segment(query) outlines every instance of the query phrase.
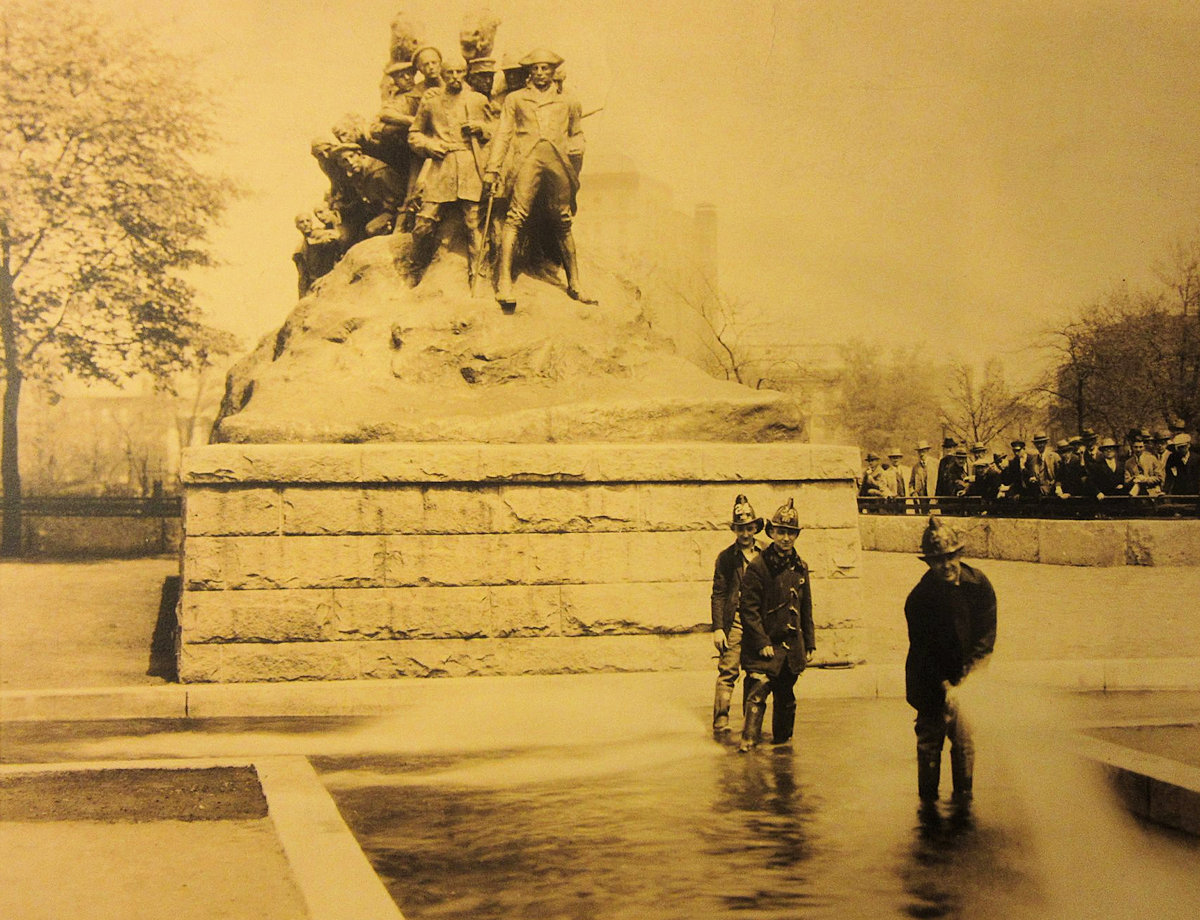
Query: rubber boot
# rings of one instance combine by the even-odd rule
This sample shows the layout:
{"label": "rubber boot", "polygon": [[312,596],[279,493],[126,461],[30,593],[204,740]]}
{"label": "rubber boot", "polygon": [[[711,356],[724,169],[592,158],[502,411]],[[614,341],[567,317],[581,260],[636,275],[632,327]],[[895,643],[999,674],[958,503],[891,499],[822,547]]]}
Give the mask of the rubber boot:
{"label": "rubber boot", "polygon": [[732,693],[730,688],[724,683],[717,683],[715,690],[712,724],[714,735],[730,731],[729,720],[729,713]]}
{"label": "rubber boot", "polygon": [[951,819],[955,827],[962,828],[969,827],[972,821],[971,810],[973,795],[973,773],[974,751],[971,745],[955,744],[950,752],[953,786],[952,798],[953,808]]}
{"label": "rubber boot", "polygon": [[738,749],[741,754],[754,750],[761,738],[761,731],[766,705],[764,700],[763,702],[751,702],[747,704],[741,742]]}
{"label": "rubber boot", "polygon": [[796,702],[780,704],[777,696],[774,707],[771,711],[771,743],[776,744],[786,744],[792,740],[792,730],[796,724]]}
{"label": "rubber boot", "polygon": [[919,797],[923,803],[936,803],[938,799],[938,791],[940,780],[940,771],[941,761],[940,756],[936,759],[918,756],[918,785]]}

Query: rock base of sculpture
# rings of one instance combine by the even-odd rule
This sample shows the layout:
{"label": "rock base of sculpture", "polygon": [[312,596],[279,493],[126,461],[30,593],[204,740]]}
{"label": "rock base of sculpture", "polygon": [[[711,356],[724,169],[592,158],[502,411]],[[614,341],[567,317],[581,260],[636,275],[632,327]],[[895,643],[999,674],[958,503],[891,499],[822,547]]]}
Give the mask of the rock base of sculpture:
{"label": "rock base of sculpture", "polygon": [[789,444],[749,445],[681,442],[645,446],[613,443],[499,445],[460,443],[213,445],[190,450],[185,458],[185,537],[178,651],[180,678],[187,682],[381,678],[710,668],[709,601],[714,556],[733,539],[726,524],[735,493],[744,492],[766,517],[789,496],[795,498],[804,528],[796,547],[812,568],[818,661],[858,662],[865,658],[858,575],[860,544],[853,477],[858,459],[854,448]]}
{"label": "rock base of sculpture", "polygon": [[398,442],[543,442],[718,440],[741,442],[798,440],[804,435],[801,408],[784,394],[715,379],[673,352],[673,345],[657,335],[645,314],[637,287],[612,275],[596,272],[589,288],[602,299],[599,306],[573,301],[556,278],[521,275],[514,288],[520,304],[515,315],[503,315],[485,280],[474,297],[468,288],[465,257],[454,249],[443,249],[417,284],[406,266],[408,237],[394,235],[360,242],[299,304],[276,334],[267,338],[228,375],[226,398],[212,440],[227,443]]}

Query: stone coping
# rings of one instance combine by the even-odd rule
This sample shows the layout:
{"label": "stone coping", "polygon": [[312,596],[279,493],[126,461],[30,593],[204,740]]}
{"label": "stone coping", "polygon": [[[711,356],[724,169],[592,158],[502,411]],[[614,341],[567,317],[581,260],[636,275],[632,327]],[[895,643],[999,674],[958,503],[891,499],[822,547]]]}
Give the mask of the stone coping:
{"label": "stone coping", "polygon": [[1105,766],[1112,778],[1118,795],[1131,812],[1162,825],[1200,837],[1200,768],[1154,754],[1137,750],[1112,742],[1086,736],[1076,736],[1075,746],[1079,753]]}
{"label": "stone coping", "polygon": [[696,481],[700,482],[852,480],[858,472],[858,451],[855,447],[798,443],[740,444],[689,441],[634,444],[599,442],[563,444],[415,443],[325,444],[213,444],[184,450],[181,478],[186,487],[267,483],[398,483],[575,482],[579,483]]}

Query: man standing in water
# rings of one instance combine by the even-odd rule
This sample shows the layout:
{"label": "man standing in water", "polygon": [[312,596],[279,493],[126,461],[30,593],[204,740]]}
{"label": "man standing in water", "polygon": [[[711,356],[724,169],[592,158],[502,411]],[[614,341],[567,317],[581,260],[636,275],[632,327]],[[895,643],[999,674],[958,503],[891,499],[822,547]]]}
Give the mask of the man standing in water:
{"label": "man standing in water", "polygon": [[756,515],[746,496],[739,494],[735,499],[730,527],[735,536],[734,542],[719,553],[715,563],[711,597],[711,612],[714,644],[718,653],[718,676],[715,687],[712,728],[715,738],[729,731],[729,712],[733,690],[739,676],[742,629],[738,609],[742,579],[747,566],[761,551],[755,536],[764,528],[763,519]]}
{"label": "man standing in water", "polygon": [[767,696],[773,696],[772,742],[777,745],[789,742],[793,733],[795,714],[794,685],[816,649],[809,572],[793,547],[801,529],[794,503],[790,498],[766,525],[766,533],[772,542],[747,566],[742,582],[739,609],[743,628],[741,661],[746,674],[746,696],[743,732],[739,752],[746,753],[759,743]]}
{"label": "man standing in water", "polygon": [[956,530],[941,517],[931,515],[922,539],[921,559],[930,567],[906,599],[905,609],[910,645],[906,663],[906,699],[917,712],[915,722],[918,762],[918,787],[923,816],[933,817],[936,813],[943,744],[950,736],[953,800],[961,817],[968,815],[972,796],[974,751],[969,729],[960,711],[956,689],[968,674],[992,653],[995,642],[997,611],[995,592],[985,574],[961,561],[963,542]]}

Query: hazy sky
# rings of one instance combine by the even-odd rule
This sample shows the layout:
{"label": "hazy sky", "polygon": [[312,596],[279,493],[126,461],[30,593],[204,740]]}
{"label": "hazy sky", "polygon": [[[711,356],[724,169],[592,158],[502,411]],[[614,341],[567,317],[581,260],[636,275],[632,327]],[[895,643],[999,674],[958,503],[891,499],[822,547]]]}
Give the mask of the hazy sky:
{"label": "hazy sky", "polygon": [[[779,337],[826,342],[857,335],[967,354],[1010,353],[1060,313],[1094,298],[1119,279],[1146,285],[1172,239],[1200,229],[1200,4],[1192,0],[1039,0],[1032,2],[821,0],[767,3],[732,0],[515,0],[491,5],[502,18],[496,52],[550,45],[568,60],[569,84],[588,107],[606,106],[587,122],[590,164],[624,153],[646,173],[671,182],[681,208],[711,200],[719,210],[722,283],[784,325]],[[252,339],[277,326],[295,304],[293,215],[318,201],[324,185],[307,147],[346,112],[374,113],[390,20],[402,8],[427,25],[433,42],[453,47],[466,2],[205,0],[162,11],[157,0],[103,0],[123,14],[155,24],[166,43],[204,53],[227,98],[228,173],[254,191],[232,209],[217,241],[224,267],[203,281],[206,306],[215,320]]]}

